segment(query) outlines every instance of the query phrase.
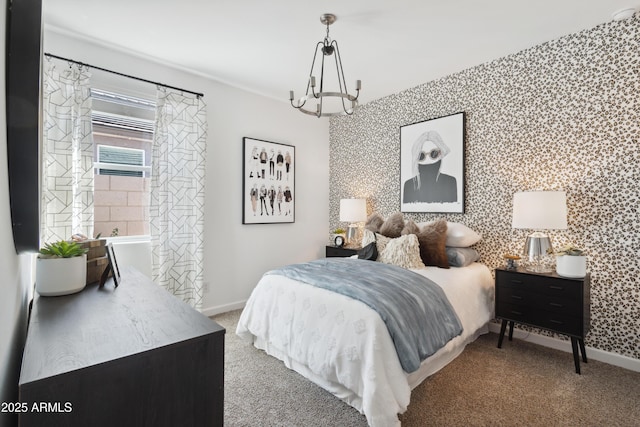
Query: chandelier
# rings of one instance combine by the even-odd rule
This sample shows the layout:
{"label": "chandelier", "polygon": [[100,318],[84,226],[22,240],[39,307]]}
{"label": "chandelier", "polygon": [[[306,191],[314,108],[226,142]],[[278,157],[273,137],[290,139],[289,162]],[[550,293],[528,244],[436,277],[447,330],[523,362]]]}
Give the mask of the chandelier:
{"label": "chandelier", "polygon": [[[314,115],[318,117],[327,117],[341,115],[351,115],[358,104],[358,98],[361,87],[361,80],[356,81],[356,92],[355,96],[348,93],[338,46],[337,41],[331,39],[329,35],[329,26],[335,22],[337,18],[332,14],[325,14],[320,17],[320,22],[326,26],[326,35],[323,41],[317,43],[314,54],[305,95],[298,99],[294,104],[294,90],[289,92],[289,98],[292,106],[305,114]],[[331,55],[334,59],[337,75],[337,85],[340,91],[326,91],[325,86],[325,56],[329,64]],[[318,71],[320,72],[319,90],[316,92],[317,84],[314,69],[316,66],[316,58],[320,49],[322,52],[321,59],[321,64]],[[337,109],[341,106],[343,110],[331,112],[326,111],[325,100],[329,104],[329,108],[333,107]],[[315,103],[315,109],[309,107],[307,103],[311,104]]]}

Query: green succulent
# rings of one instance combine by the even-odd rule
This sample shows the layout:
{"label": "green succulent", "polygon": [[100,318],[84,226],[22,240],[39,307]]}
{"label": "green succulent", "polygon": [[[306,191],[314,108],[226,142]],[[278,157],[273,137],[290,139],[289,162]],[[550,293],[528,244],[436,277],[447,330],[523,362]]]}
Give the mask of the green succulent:
{"label": "green succulent", "polygon": [[48,257],[68,258],[81,256],[89,251],[85,248],[75,242],[59,241],[52,243],[46,243],[44,247],[40,250],[40,254],[44,255]]}
{"label": "green succulent", "polygon": [[568,255],[569,256],[581,256],[584,254],[584,250],[571,245],[567,245],[554,253],[558,256]]}
{"label": "green succulent", "polygon": [[335,228],[334,234],[344,234],[346,231],[345,230],[341,228],[337,228],[336,230]]}

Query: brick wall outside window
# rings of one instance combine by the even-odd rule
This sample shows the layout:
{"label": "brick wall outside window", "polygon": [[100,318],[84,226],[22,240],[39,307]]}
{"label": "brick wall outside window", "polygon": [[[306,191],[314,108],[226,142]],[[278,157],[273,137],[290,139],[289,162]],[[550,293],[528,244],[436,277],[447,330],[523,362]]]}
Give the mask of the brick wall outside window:
{"label": "brick wall outside window", "polygon": [[118,236],[149,235],[150,178],[101,175],[95,175],[94,204],[94,234],[102,233],[102,237],[111,236],[114,228],[118,228]]}

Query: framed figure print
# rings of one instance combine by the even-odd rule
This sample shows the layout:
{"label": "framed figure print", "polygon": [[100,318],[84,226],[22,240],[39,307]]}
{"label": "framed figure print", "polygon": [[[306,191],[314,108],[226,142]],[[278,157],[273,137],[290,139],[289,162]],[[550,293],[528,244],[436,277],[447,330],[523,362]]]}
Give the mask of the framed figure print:
{"label": "framed figure print", "polygon": [[260,224],[291,223],[295,222],[295,173],[296,163],[294,146],[245,137],[243,141],[243,224]]}
{"label": "framed figure print", "polygon": [[461,112],[447,116],[403,126],[400,129],[400,169],[401,189],[400,198],[401,212],[438,213],[464,213],[464,133],[465,113]]}

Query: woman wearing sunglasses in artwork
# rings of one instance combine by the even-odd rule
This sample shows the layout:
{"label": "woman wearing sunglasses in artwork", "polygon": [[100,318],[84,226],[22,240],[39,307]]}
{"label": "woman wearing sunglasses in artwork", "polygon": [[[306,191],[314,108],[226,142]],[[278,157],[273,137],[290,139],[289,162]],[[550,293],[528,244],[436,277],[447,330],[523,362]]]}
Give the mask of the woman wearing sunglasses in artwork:
{"label": "woman wearing sunglasses in artwork", "polygon": [[451,151],[436,131],[429,131],[422,134],[417,138],[412,147],[412,171],[413,177],[404,182],[403,203],[425,202],[429,203],[442,202],[458,202],[457,187],[457,181],[455,177],[440,173],[442,159]]}

